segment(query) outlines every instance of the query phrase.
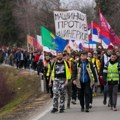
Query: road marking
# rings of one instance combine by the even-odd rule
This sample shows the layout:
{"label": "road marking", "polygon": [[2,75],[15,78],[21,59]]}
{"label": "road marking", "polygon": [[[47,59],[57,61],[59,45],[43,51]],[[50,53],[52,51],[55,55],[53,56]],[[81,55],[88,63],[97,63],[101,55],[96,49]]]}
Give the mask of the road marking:
{"label": "road marking", "polygon": [[49,112],[50,112],[51,108],[52,110],[52,106],[52,105],[48,107],[50,108],[47,107],[45,111],[41,112],[38,116],[30,120],[39,120],[43,117]]}

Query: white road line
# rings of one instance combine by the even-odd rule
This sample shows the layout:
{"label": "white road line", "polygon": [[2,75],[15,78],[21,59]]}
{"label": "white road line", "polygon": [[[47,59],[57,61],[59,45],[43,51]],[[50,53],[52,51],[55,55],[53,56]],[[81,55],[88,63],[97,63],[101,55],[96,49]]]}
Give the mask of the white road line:
{"label": "white road line", "polygon": [[49,112],[50,112],[51,108],[52,110],[52,105],[47,105],[49,106],[45,108],[45,110],[35,117],[30,120],[39,120],[43,117]]}

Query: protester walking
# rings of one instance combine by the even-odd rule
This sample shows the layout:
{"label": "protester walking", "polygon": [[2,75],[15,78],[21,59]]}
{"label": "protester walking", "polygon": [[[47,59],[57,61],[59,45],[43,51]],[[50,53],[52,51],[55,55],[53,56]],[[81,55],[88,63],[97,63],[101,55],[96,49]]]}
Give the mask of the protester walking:
{"label": "protester walking", "polygon": [[[68,84],[68,80],[70,80],[70,72],[68,67],[68,63],[67,65],[66,61],[63,60],[63,55],[60,51],[57,55],[57,61],[53,64],[53,68],[51,76],[51,78],[53,81],[53,108],[51,112],[52,113],[54,113],[58,111],[58,99],[60,96],[60,111],[58,112],[63,113],[65,108],[64,109],[65,105],[64,106],[65,102],[65,93],[67,92],[65,92],[67,84]],[[50,80],[50,85],[52,84]]]}
{"label": "protester walking", "polygon": [[[83,113],[84,109],[87,109],[84,111],[89,112],[89,107],[91,92],[91,86],[92,88],[93,84],[97,82],[96,80],[97,80],[96,74],[92,63],[87,60],[87,52],[83,51],[81,54],[81,60],[78,67],[77,68],[77,63],[76,66],[73,70],[72,79],[74,84],[77,86],[78,90],[78,99],[80,100],[81,110]],[[83,107],[85,107],[85,106],[86,104],[86,108]]]}
{"label": "protester walking", "polygon": [[120,63],[118,62],[116,53],[112,53],[110,59],[106,64],[104,68],[104,72],[103,70],[104,75],[104,79],[106,83],[107,85],[108,83],[108,92],[110,100],[111,109],[114,111],[117,111],[116,104],[117,106],[117,98],[118,86],[120,79],[120,73],[119,75],[120,71]]}
{"label": "protester walking", "polygon": [[[101,63],[100,74],[100,78],[103,79],[104,82],[103,75],[103,70],[105,65],[110,59],[111,53],[112,55],[113,49],[114,49],[112,45],[109,45],[107,49],[107,51],[102,57]],[[103,104],[106,105],[107,103],[107,98],[108,88],[107,84],[104,84],[104,97]],[[108,108],[110,106],[110,102],[108,102]]]}

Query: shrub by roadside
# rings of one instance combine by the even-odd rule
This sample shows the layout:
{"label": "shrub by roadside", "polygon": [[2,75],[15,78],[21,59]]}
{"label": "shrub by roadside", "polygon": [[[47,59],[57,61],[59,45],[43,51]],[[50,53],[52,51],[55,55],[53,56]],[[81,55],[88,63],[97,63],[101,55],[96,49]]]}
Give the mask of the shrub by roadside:
{"label": "shrub by roadside", "polygon": [[[0,92],[1,96],[5,96],[3,97],[4,98],[0,97],[0,101],[3,101],[0,104],[1,104],[0,113],[0,118],[4,118],[2,117],[13,114],[19,109],[24,105],[22,104],[28,104],[28,102],[37,97],[41,95],[40,88],[40,78],[34,73],[30,73],[29,71],[21,70],[17,70],[13,68],[9,67],[0,66]],[[2,95],[1,93],[2,91]]]}
{"label": "shrub by roadside", "polygon": [[0,71],[0,108],[7,104],[7,103],[12,99],[13,95],[9,88],[8,87],[7,83],[6,82],[7,80],[2,71]]}

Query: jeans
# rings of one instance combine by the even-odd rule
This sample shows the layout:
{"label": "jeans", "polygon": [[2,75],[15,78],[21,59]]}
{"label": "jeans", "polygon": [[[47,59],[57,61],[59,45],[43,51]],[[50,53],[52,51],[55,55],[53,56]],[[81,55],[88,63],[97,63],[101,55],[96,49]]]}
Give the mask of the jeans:
{"label": "jeans", "polygon": [[118,88],[118,84],[114,85],[108,85],[108,90],[110,101],[111,107],[115,107],[116,109],[117,100],[117,96]]}
{"label": "jeans", "polygon": [[84,109],[84,105],[86,104],[86,109],[89,109],[90,97],[91,93],[90,82],[86,82],[88,83],[81,83],[81,87],[82,88],[78,89],[78,98],[80,101],[81,108]]}

